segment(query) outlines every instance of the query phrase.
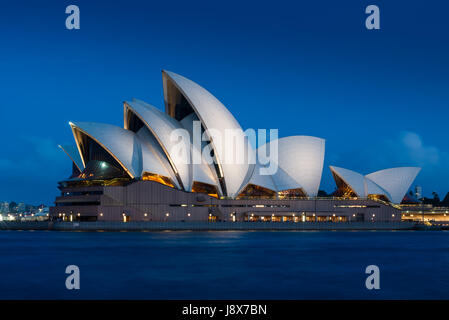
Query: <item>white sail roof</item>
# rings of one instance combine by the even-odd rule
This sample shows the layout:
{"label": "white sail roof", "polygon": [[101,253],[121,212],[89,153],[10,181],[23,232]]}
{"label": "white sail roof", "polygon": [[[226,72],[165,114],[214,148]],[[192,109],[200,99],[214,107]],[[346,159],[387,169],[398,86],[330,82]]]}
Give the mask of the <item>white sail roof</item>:
{"label": "white sail roof", "polygon": [[[216,159],[218,170],[217,175],[224,180],[227,195],[231,197],[237,196],[240,189],[247,183],[254,169],[255,163],[255,157],[254,152],[247,142],[247,138],[244,134],[238,122],[224,105],[203,87],[188,79],[172,72],[167,71],[163,71],[164,92],[164,96],[166,104],[166,112],[172,116],[176,115],[176,108],[178,108],[178,104],[170,102],[174,93],[169,90],[169,83],[174,86],[187,101],[201,122],[205,130],[209,131],[211,138],[211,144],[213,148]],[[216,138],[218,135],[222,137],[226,137],[226,130],[233,130],[239,140],[245,142],[241,144],[242,149],[232,148],[237,145],[230,146]],[[244,154],[246,159],[240,163],[236,159],[235,155],[239,153]]]}
{"label": "white sail roof", "polygon": [[387,169],[378,171],[364,176],[354,171],[333,166],[330,166],[331,171],[339,177],[360,197],[366,197],[371,194],[385,195],[392,203],[400,203],[421,169],[417,167],[403,167]]}
{"label": "white sail roof", "polygon": [[[186,191],[190,191],[192,186],[192,180],[190,149],[190,142],[183,140],[179,141],[172,139],[172,132],[179,129],[183,129],[182,125],[176,120],[172,118],[158,109],[140,100],[135,99],[132,101],[125,101],[125,129],[128,129],[126,121],[128,112],[133,112],[146,126],[159,144],[172,167],[173,170]],[[185,153],[179,152],[178,143],[185,143],[184,147]]]}
{"label": "white sail roof", "polygon": [[[309,196],[316,196],[320,185],[323,167],[325,148],[325,140],[320,138],[305,136],[291,136],[283,138],[277,140],[278,146],[278,156],[276,161],[278,165],[278,170],[272,177],[275,185],[278,191],[301,188]],[[269,154],[265,148],[274,149],[270,146],[274,143],[270,142],[265,145],[260,147],[265,154]]]}
{"label": "white sail roof", "polygon": [[420,172],[421,168],[417,167],[396,167],[398,168],[393,168],[381,170],[367,175],[366,177],[373,181],[387,191],[388,191],[391,196],[390,200],[394,203],[400,203],[415,179],[419,172]]}
{"label": "white sail roof", "polygon": [[330,166],[331,171],[339,177],[360,197],[364,197],[366,196],[365,189],[365,179],[363,175],[354,171],[347,169],[342,168],[333,166]]}
{"label": "white sail roof", "polygon": [[112,125],[100,123],[84,122],[71,123],[70,124],[79,150],[85,165],[87,162],[86,156],[82,154],[78,133],[85,134],[95,141],[113,157],[132,178],[136,178],[141,176],[143,171],[147,171],[164,176],[171,177],[170,173],[166,169],[162,164],[156,161],[157,156],[146,144],[149,142],[143,142],[139,136],[131,131]]}

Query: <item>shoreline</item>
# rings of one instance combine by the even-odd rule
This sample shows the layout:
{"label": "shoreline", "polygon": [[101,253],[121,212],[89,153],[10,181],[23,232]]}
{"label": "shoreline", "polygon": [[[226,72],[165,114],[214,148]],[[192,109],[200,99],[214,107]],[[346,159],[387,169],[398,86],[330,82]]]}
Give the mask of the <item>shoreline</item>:
{"label": "shoreline", "polygon": [[108,222],[102,221],[98,222],[61,222],[39,221],[20,222],[8,221],[4,221],[0,223],[0,230],[35,230],[58,231],[284,231],[288,230],[305,231],[371,231],[418,230],[444,230],[440,227],[427,226],[414,222],[343,222],[339,223],[329,222],[229,222],[158,222],[154,221],[144,222]]}

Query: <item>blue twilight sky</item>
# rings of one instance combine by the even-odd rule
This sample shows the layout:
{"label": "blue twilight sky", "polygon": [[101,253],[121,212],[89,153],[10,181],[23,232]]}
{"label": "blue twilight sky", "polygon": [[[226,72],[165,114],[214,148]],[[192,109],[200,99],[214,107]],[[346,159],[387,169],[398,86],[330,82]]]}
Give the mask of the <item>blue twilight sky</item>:
{"label": "blue twilight sky", "polygon": [[[331,192],[335,187],[327,165],[335,165],[365,173],[389,167],[417,165],[424,167],[416,181],[428,196],[435,190],[442,198],[449,190],[449,5],[447,1],[359,1],[354,0],[328,1],[211,1],[137,1],[133,0],[95,1],[5,1],[0,4],[0,91],[1,97],[0,200],[51,204],[57,192],[56,184],[71,173],[71,162],[56,146],[74,141],[67,121],[95,121],[123,125],[122,100],[137,97],[163,109],[162,69],[174,71],[200,83],[225,104],[244,128],[279,128],[280,136],[311,135],[326,138],[325,168],[321,188]],[[365,27],[365,7],[370,4],[379,5],[381,13],[381,30],[368,31]],[[71,4],[79,5],[81,13],[81,30],[65,29],[65,7]]]}

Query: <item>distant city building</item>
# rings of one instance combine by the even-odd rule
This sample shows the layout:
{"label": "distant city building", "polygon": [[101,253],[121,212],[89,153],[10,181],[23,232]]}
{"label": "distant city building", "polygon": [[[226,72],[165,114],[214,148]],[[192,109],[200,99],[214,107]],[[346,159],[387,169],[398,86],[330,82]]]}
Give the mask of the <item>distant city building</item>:
{"label": "distant city building", "polygon": [[23,213],[27,210],[26,209],[25,203],[21,202],[18,204],[17,205],[15,209],[16,213]]}
{"label": "distant city building", "polygon": [[1,202],[0,205],[0,213],[3,214],[8,214],[10,211],[9,207],[9,203],[7,202]]}
{"label": "distant city building", "polygon": [[[86,122],[69,122],[76,145],[60,146],[73,162],[71,176],[58,184],[61,192],[50,212],[52,219],[90,221],[270,221],[323,221],[334,222],[357,221],[401,221],[401,211],[397,204],[401,202],[421,168],[411,167],[386,169],[364,176],[353,171],[336,167],[331,167],[338,189],[334,197],[317,198],[322,174],[325,150],[325,139],[307,136],[292,136],[270,141],[256,150],[248,143],[243,143],[242,153],[255,160],[256,155],[277,152],[276,163],[278,170],[269,176],[261,174],[262,165],[258,162],[229,162],[236,150],[232,145],[219,146],[219,142],[209,130],[213,130],[225,137],[226,131],[233,130],[237,138],[247,142],[247,138],[238,122],[225,106],[208,91],[191,80],[171,72],[162,71],[165,107],[165,112],[137,99],[124,102],[124,128],[107,124]],[[172,132],[183,130],[193,137],[197,123],[199,132],[208,138],[197,146],[190,140],[184,143],[190,157],[199,155],[200,163],[190,162],[176,148],[180,143],[172,139]],[[205,161],[206,153],[213,163]],[[208,148],[208,153],[201,152]]]}

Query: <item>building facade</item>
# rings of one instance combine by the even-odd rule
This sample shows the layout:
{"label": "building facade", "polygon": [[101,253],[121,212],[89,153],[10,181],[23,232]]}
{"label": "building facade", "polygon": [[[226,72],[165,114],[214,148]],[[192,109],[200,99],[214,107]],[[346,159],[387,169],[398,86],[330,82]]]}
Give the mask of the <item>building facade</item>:
{"label": "building facade", "polygon": [[124,126],[120,127],[102,123],[82,122],[69,122],[76,144],[60,146],[72,162],[72,175],[58,184],[61,193],[50,210],[50,218],[73,221],[222,221],[317,221],[349,222],[354,221],[400,221],[400,211],[395,204],[401,201],[420,169],[409,167],[387,169],[365,176],[346,169],[331,167],[338,189],[335,197],[318,198],[325,153],[325,139],[300,135],[273,139],[253,147],[251,132],[244,131],[228,109],[208,91],[189,79],[168,71],[162,71],[165,112],[138,99],[124,102]]}
{"label": "building facade", "polygon": [[179,190],[154,181],[136,181],[125,185],[107,186],[61,187],[62,195],[56,199],[56,206],[50,209],[53,220],[74,221],[206,221],[214,222],[219,221],[240,221],[309,222],[342,222],[401,221],[401,212],[398,207],[390,203],[373,199],[348,199],[331,197],[321,198],[316,197],[312,198],[298,197],[300,198],[275,199],[255,197],[244,197],[233,199],[221,199],[205,194]]}

